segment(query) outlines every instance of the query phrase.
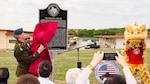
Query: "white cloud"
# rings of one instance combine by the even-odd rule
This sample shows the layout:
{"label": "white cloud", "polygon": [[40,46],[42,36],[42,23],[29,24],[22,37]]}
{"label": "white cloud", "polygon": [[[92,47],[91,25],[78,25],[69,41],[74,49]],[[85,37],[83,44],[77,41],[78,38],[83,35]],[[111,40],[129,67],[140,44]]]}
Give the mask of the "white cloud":
{"label": "white cloud", "polygon": [[149,7],[150,1],[148,0],[122,0],[5,0],[4,2],[0,1],[0,8],[1,6],[0,15],[1,16],[0,23],[0,28],[13,29],[20,27],[22,27],[26,30],[30,30],[33,31],[35,24],[38,23],[39,19],[39,9],[44,9],[51,3],[57,3],[60,7],[60,8],[68,11],[68,28],[93,28],[97,29],[102,28],[119,27],[123,27],[127,24],[133,24],[135,21],[139,23],[139,24],[143,24],[144,22],[150,29],[150,21],[149,17],[150,13],[149,11],[150,9],[150,5]]}

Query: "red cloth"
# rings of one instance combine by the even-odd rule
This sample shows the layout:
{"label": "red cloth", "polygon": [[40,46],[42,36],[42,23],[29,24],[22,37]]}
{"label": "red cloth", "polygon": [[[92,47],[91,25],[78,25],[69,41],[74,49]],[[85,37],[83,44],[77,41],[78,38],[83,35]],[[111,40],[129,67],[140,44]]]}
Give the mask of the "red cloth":
{"label": "red cloth", "polygon": [[33,34],[33,38],[31,46],[31,50],[33,54],[34,53],[38,51],[37,50],[40,45],[40,44],[44,45],[46,49],[40,53],[40,58],[39,58],[33,62],[31,64],[28,70],[28,72],[32,73],[33,75],[38,76],[37,70],[38,68],[38,64],[43,60],[47,60],[51,62],[50,53],[49,55],[48,47],[47,43],[50,42],[50,41],[54,35],[56,31],[58,24],[57,22],[40,22],[42,23],[38,23],[35,28]]}
{"label": "red cloth", "polygon": [[141,47],[139,48],[135,49],[137,48],[133,49],[128,49],[126,52],[127,56],[129,56],[129,63],[134,64],[143,64],[143,57],[142,59],[143,52],[143,48]]}

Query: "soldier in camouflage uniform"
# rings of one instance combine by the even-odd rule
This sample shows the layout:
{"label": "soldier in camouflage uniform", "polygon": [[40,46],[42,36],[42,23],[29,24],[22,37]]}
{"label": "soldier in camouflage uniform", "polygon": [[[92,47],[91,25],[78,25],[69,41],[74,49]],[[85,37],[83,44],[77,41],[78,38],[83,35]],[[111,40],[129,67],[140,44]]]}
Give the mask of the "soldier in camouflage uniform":
{"label": "soldier in camouflage uniform", "polygon": [[31,53],[31,51],[29,47],[26,42],[26,41],[28,37],[28,35],[24,33],[22,28],[18,28],[20,29],[16,29],[14,32],[14,38],[18,39],[17,40],[14,48],[14,55],[18,63],[16,71],[16,76],[18,77],[23,74],[28,74],[28,69],[31,63],[35,60],[40,57],[40,53],[45,49],[43,45],[40,45],[36,53]]}

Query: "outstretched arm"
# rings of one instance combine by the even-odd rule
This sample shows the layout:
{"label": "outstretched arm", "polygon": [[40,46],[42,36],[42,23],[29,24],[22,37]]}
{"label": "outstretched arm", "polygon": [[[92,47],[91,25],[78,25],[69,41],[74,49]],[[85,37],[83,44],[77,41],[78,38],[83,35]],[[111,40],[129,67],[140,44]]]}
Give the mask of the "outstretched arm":
{"label": "outstretched arm", "polygon": [[94,53],[92,61],[91,60],[90,65],[86,66],[88,67],[82,69],[82,71],[79,75],[76,81],[76,84],[87,84],[88,81],[89,83],[88,79],[90,75],[94,69],[97,65],[98,64],[101,62],[102,62],[103,56],[103,51],[101,54],[98,50],[98,52]]}
{"label": "outstretched arm", "polygon": [[116,51],[118,55],[117,57],[116,55],[116,61],[123,67],[123,71],[126,79],[126,84],[137,84],[136,80],[132,74],[126,62],[125,61],[123,56],[117,51]]}

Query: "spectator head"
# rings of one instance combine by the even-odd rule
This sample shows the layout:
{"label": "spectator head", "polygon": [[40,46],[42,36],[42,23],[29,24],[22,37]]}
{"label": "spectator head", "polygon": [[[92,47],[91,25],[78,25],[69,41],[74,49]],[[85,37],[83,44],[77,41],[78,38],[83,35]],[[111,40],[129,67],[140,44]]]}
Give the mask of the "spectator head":
{"label": "spectator head", "polygon": [[126,80],[125,79],[122,75],[118,74],[114,74],[116,75],[111,75],[105,80],[103,84],[126,84]]}
{"label": "spectator head", "polygon": [[[69,69],[66,73],[66,84],[76,84],[76,82],[77,78],[82,71],[82,69],[78,68],[71,68],[73,69]],[[86,84],[90,84],[89,81],[89,79]]]}
{"label": "spectator head", "polygon": [[17,80],[16,84],[40,84],[37,78],[31,74],[27,74],[19,76],[18,80]]}
{"label": "spectator head", "polygon": [[40,77],[44,77],[45,78],[49,77],[52,71],[52,66],[50,62],[46,60],[43,60],[38,66],[38,70]]}
{"label": "spectator head", "polygon": [[7,84],[7,81],[9,77],[9,73],[8,68],[3,68],[5,67],[1,68],[0,69],[0,84]]}

